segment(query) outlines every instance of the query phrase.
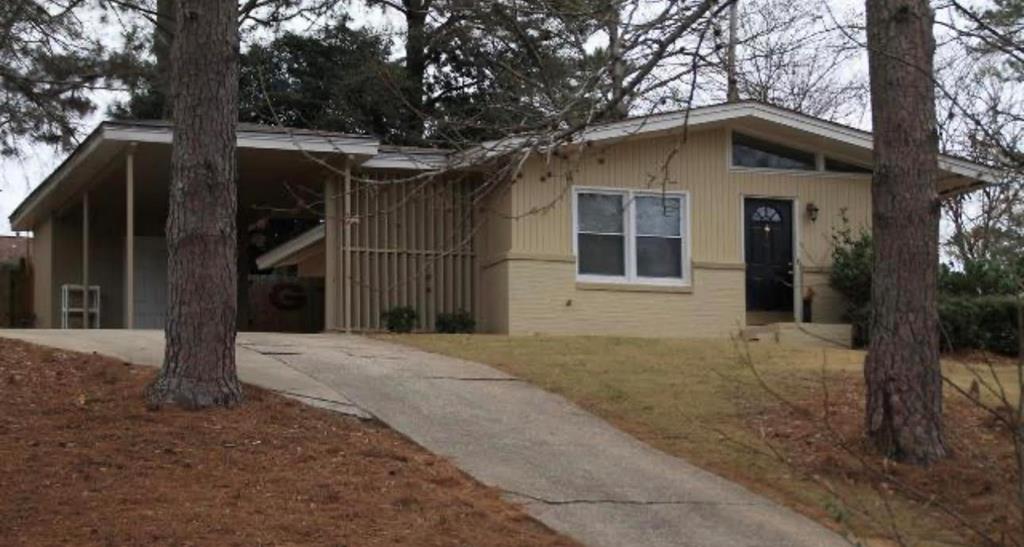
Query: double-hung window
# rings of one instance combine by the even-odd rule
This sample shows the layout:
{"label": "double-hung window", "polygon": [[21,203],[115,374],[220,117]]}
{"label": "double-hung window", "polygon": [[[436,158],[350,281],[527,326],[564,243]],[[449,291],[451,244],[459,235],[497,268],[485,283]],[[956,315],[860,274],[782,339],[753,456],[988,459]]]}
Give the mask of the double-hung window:
{"label": "double-hung window", "polygon": [[593,189],[576,189],[575,194],[575,243],[578,279],[584,281],[671,285],[688,285],[688,196],[684,193],[668,193],[645,191]]}

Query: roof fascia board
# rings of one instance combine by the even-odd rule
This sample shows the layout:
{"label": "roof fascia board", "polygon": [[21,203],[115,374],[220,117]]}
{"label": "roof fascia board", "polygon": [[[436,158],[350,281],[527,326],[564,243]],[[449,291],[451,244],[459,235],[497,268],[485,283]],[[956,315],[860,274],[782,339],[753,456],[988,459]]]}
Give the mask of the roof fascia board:
{"label": "roof fascia board", "polygon": [[442,155],[434,158],[424,159],[408,156],[395,156],[383,154],[371,158],[361,164],[360,167],[370,169],[392,169],[399,170],[432,171],[441,170],[445,168],[447,164],[446,158]]}
{"label": "roof fascia board", "polygon": [[60,182],[96,152],[97,148],[106,140],[105,135],[107,128],[102,124],[86,137],[85,141],[32,192],[24,199],[9,217],[9,221],[12,229],[21,231],[33,229],[32,227],[24,224],[37,205],[50,195],[56,189],[60,186]]}
{"label": "roof fascia board", "polygon": [[[375,156],[378,152],[378,142],[372,138],[344,137],[334,137],[304,134],[273,134],[257,131],[237,130],[237,144],[238,148],[277,150],[291,150],[315,153],[342,153],[355,156]],[[171,127],[112,126],[105,131],[104,138],[109,140],[169,144],[173,141]]]}
{"label": "roof fascia board", "polygon": [[272,268],[277,266],[283,263],[293,255],[312,245],[317,243],[325,238],[325,225],[321,224],[301,234],[262,254],[256,258],[257,267],[261,270]]}

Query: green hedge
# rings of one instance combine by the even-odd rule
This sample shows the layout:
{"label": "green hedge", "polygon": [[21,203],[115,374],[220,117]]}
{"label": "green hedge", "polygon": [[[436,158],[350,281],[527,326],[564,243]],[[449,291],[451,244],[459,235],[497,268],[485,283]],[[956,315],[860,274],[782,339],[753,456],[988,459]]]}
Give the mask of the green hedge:
{"label": "green hedge", "polygon": [[476,323],[471,314],[463,309],[452,313],[438,313],[435,323],[437,332],[442,333],[473,333],[475,330]]}
{"label": "green hedge", "polygon": [[[1018,299],[1012,296],[952,296],[942,295],[939,300],[939,310],[941,330],[941,342],[943,351],[967,349],[980,349],[1008,355],[1017,355],[1020,349]],[[863,307],[850,314],[850,319],[854,326],[854,343],[858,346],[866,346],[869,340],[869,308]]]}
{"label": "green hedge", "polygon": [[1008,296],[998,296],[954,297],[946,296],[940,298],[939,307],[943,346],[946,349],[982,349],[1009,355],[1016,355],[1020,348],[1018,299]]}
{"label": "green hedge", "polygon": [[416,325],[418,320],[418,315],[414,308],[407,306],[397,306],[389,309],[382,313],[382,318],[388,331],[396,333],[408,333],[412,331]]}

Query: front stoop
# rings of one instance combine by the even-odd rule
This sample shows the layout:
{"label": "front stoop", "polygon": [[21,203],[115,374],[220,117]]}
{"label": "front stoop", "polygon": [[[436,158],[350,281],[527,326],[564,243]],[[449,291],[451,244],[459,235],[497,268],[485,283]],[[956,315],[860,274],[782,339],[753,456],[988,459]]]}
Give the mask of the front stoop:
{"label": "front stoop", "polygon": [[783,322],[765,325],[751,326],[741,329],[742,340],[822,347],[843,348],[852,348],[852,325],[846,324],[807,323]]}

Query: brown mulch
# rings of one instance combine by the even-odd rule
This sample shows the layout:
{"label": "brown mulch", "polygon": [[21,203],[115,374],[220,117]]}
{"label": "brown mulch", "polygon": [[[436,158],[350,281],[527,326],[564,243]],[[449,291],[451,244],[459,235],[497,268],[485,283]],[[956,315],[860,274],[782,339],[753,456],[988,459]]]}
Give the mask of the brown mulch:
{"label": "brown mulch", "polygon": [[[952,456],[928,468],[897,463],[882,457],[865,436],[863,422],[865,399],[863,382],[837,374],[828,381],[827,414],[824,396],[797,402],[794,406],[779,403],[767,411],[749,415],[748,423],[797,472],[827,486],[841,501],[850,487],[868,487],[875,495],[875,500],[867,502],[852,495],[846,498],[852,511],[873,510],[876,527],[900,533],[881,500],[899,500],[914,507],[914,512],[940,525],[932,530],[957,530],[961,538],[971,544],[1024,545],[1023,509],[1016,492],[1017,473],[1012,439],[1008,427],[989,412],[966,400],[947,401],[944,414],[945,432]],[[915,544],[911,539],[937,539],[902,537],[904,541]]]}
{"label": "brown mulch", "polygon": [[192,412],[170,409],[150,413],[144,408],[140,392],[156,371],[97,356],[64,352],[0,338],[0,543],[7,545],[72,544],[150,544],[227,545],[288,544],[375,545],[574,545],[501,500],[498,493],[473,481],[449,464],[381,425],[310,408],[268,392],[247,386],[247,403],[237,409]]}

